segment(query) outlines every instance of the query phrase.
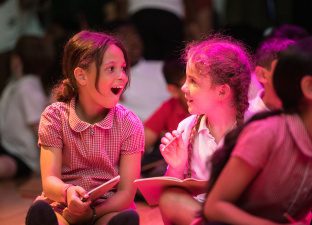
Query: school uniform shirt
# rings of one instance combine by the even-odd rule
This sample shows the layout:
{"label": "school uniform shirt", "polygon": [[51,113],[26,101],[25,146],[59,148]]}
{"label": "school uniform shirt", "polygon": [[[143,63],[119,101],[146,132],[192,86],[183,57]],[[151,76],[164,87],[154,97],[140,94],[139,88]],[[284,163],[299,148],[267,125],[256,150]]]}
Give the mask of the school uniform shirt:
{"label": "school uniform shirt", "polygon": [[251,75],[251,79],[248,91],[248,98],[250,101],[254,99],[256,97],[257,97],[260,91],[263,90],[263,86],[262,85],[258,80],[254,71],[253,73],[252,71]]}
{"label": "school uniform shirt", "polygon": [[120,156],[130,154],[139,153],[144,151],[144,133],[142,123],[138,117],[126,108],[119,104],[110,110],[105,118],[99,122],[94,124],[90,124],[79,119],[75,111],[75,98],[70,103],[58,102],[54,103],[46,108],[42,115],[39,130],[39,145],[61,149],[62,151],[62,158],[61,179],[65,182],[80,186],[87,190],[89,190],[101,184],[105,181],[111,179],[119,174],[119,168]]}
{"label": "school uniform shirt", "polygon": [[[210,172],[207,168],[207,160],[211,157],[215,150],[223,144],[223,140],[216,144],[215,138],[211,134],[206,124],[207,117],[203,116],[201,119],[197,134],[196,134],[194,139],[192,156],[191,165],[191,177],[197,179],[208,180],[210,176]],[[196,115],[191,115],[179,123],[177,131],[182,132],[182,139],[185,146],[187,147],[189,142],[190,134],[193,128],[196,117]]]}
{"label": "school uniform shirt", "polygon": [[146,120],[144,126],[150,129],[160,136],[162,132],[164,132],[171,131],[177,129],[178,124],[184,119],[188,116],[190,115],[188,111],[187,110],[178,99],[174,98],[170,98],[170,99],[166,101],[155,111],[151,117]]}
{"label": "school uniform shirt", "polygon": [[254,114],[261,112],[267,111],[271,111],[270,110],[265,104],[262,99],[263,93],[264,95],[264,90],[260,90],[254,99],[250,100],[249,102],[249,106],[246,112],[245,111],[244,120],[246,121],[251,118]]}
{"label": "school uniform shirt", "polygon": [[184,12],[184,8],[183,1],[181,0],[169,0],[171,1],[165,0],[159,0],[155,1],[145,0],[129,0],[129,8],[128,10],[130,14],[133,14],[143,9],[159,9],[164,10],[170,12],[174,14],[178,17],[180,18],[184,18],[185,17]]}
{"label": "school uniform shirt", "polygon": [[39,155],[37,143],[37,137],[32,127],[34,125],[39,123],[41,114],[48,103],[48,99],[44,92],[40,79],[34,75],[25,75],[20,78],[13,80],[7,85],[2,94],[0,102],[0,129],[1,143],[5,150],[22,160],[32,171],[39,172]]}
{"label": "school uniform shirt", "polygon": [[241,134],[236,146],[233,151],[232,157],[238,157],[259,172],[236,203],[241,208],[254,215],[272,220],[276,222],[283,223],[288,222],[283,215],[286,212],[298,220],[304,218],[311,208],[312,204],[312,141],[304,124],[299,116],[295,114],[293,115],[284,115],[274,116],[261,120],[253,122],[245,128]]}
{"label": "school uniform shirt", "polygon": [[[207,116],[202,116],[199,127],[194,139],[193,146],[192,158],[191,163],[191,177],[196,179],[205,180],[209,180],[210,175],[210,171],[207,167],[207,162],[213,154],[219,147],[223,145],[223,139],[217,143],[216,143],[215,139],[211,134],[206,124]],[[185,146],[187,147],[189,143],[189,140],[192,129],[193,129],[196,118],[197,115],[191,115],[179,123],[177,130],[181,133],[182,131],[182,139]],[[204,202],[206,195],[205,193],[193,197],[200,202]],[[185,175],[187,172],[187,168],[185,168]]]}

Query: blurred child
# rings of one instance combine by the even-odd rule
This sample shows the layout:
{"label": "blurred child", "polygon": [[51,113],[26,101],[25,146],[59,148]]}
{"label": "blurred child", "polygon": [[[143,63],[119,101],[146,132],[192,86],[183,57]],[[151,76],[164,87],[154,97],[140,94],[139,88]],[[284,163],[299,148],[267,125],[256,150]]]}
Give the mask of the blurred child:
{"label": "blurred child", "polygon": [[51,64],[53,60],[53,49],[44,39],[34,36],[22,36],[18,41],[11,57],[11,71],[14,76],[10,82],[5,88],[0,100],[0,134],[1,138],[0,159],[0,179],[25,176],[29,175],[34,172],[39,174],[39,153],[37,143],[37,139],[38,127],[41,113],[48,104],[48,99],[43,87],[42,79]]}
{"label": "blurred child", "polygon": [[[159,151],[158,143],[162,135],[166,132],[171,131],[176,129],[180,121],[186,118],[189,114],[187,108],[186,100],[183,93],[181,89],[182,86],[185,81],[185,64],[180,59],[176,58],[167,58],[164,63],[163,69],[163,73],[167,84],[167,88],[172,97],[166,101],[144,122],[145,142],[145,148],[146,152],[142,160],[142,169],[151,162],[163,159]],[[158,174],[156,175],[164,175],[158,173],[165,170],[165,164],[161,164],[161,168],[155,168]]]}
{"label": "blurred child", "polygon": [[189,114],[187,110],[187,106],[186,101],[184,94],[181,90],[182,85],[185,81],[185,64],[178,59],[170,58],[164,62],[163,71],[164,76],[167,84],[167,91],[171,94],[171,98],[163,103],[144,123],[145,127],[145,148],[147,149],[155,144],[162,134],[166,132],[171,131],[177,128],[179,122],[186,118]]}
{"label": "blurred child", "polygon": [[163,61],[159,60],[144,60],[143,55],[144,47],[140,35],[133,25],[129,22],[123,21],[114,29],[115,33],[120,39],[124,45],[129,55],[131,78],[131,85],[122,96],[121,103],[129,109],[136,113],[143,122],[157,109],[157,107],[161,104],[170,97],[170,96],[166,88],[166,82],[162,72]]}
{"label": "blurred child", "polygon": [[[221,144],[226,133],[243,122],[244,113],[248,106],[248,88],[250,81],[251,65],[249,56],[242,45],[228,37],[223,37],[215,36],[199,42],[190,44],[186,49],[185,57],[187,62],[186,69],[186,80],[182,87],[184,93],[187,101],[188,110],[192,115],[181,122],[176,130],[171,133],[166,133],[161,140],[160,150],[168,165],[166,175],[181,178],[186,178],[190,177],[205,180],[209,180],[209,172],[206,168],[206,161]],[[196,214],[205,198],[204,194],[194,197],[185,190],[174,188],[169,188],[162,195],[160,201],[160,210],[165,224],[190,224]],[[172,142],[173,138],[178,138]]]}
{"label": "blurred child", "polygon": [[230,224],[268,224],[272,225],[285,224],[308,224],[308,222],[302,221],[312,208],[312,115],[312,39],[308,38],[298,42],[283,52],[277,63],[273,77],[273,85],[282,103],[283,111],[274,112],[257,115],[243,127],[232,132],[227,135],[224,146],[213,156],[211,168],[214,168],[211,176],[208,196],[203,209],[204,216],[207,220]]}
{"label": "blurred child", "polygon": [[[41,149],[41,171],[44,194],[40,197],[51,204],[56,214],[59,224],[107,224],[109,220],[121,211],[134,207],[133,201],[136,189],[132,182],[140,176],[140,167],[141,155],[144,150],[144,135],[143,126],[138,117],[117,102],[128,83],[129,75],[129,65],[125,49],[117,39],[106,34],[86,31],[81,31],[72,37],[65,46],[63,60],[63,71],[64,79],[54,91],[58,101],[46,108],[41,117],[39,132],[39,142]],[[114,177],[119,174],[121,178],[116,191],[110,191],[94,202],[81,200],[82,197],[88,198],[87,191]],[[35,224],[36,218],[41,209],[40,204],[35,205],[29,210],[26,225]],[[51,221],[56,215],[50,213]],[[128,224],[132,224],[130,219]]]}
{"label": "blurred child", "polygon": [[260,46],[256,52],[256,61],[255,74],[258,81],[263,85],[263,89],[259,91],[257,95],[254,99],[250,101],[250,105],[245,118],[246,119],[250,118],[254,114],[260,111],[268,111],[276,109],[280,109],[282,105],[280,99],[277,97],[273,87],[272,80],[272,76],[277,62],[279,57],[279,53],[284,50],[290,45],[294,44],[295,42],[289,39],[273,38],[269,38],[262,42]]}
{"label": "blurred child", "polygon": [[274,38],[290,39],[296,41],[305,38],[309,36],[309,32],[303,27],[296,24],[281,24],[280,26],[274,27],[269,35],[269,38],[275,37]]}

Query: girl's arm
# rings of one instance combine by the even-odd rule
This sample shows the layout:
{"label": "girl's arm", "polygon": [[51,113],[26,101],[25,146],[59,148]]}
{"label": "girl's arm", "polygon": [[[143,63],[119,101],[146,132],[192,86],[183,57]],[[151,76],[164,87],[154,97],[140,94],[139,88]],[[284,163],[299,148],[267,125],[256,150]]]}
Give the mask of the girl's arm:
{"label": "girl's arm", "polygon": [[268,220],[254,216],[248,213],[237,207],[234,203],[241,195],[246,189],[257,173],[257,169],[251,166],[241,159],[237,157],[231,157],[229,161],[223,170],[221,174],[213,188],[207,197],[207,199],[204,205],[204,214],[207,219],[213,221],[218,221],[230,224],[239,225],[272,225],[277,224]]}
{"label": "girl's arm", "polygon": [[62,151],[61,149],[43,146],[41,146],[40,161],[41,173],[43,190],[45,194],[45,196],[54,201],[59,202],[66,202],[65,196],[65,192],[68,187],[61,179],[62,156]]}
{"label": "girl's arm", "polygon": [[[80,199],[87,193],[82,187],[76,186],[69,184],[64,183],[61,179],[62,157],[62,150],[57,148],[42,146],[41,149],[40,163],[42,180],[43,189],[45,196],[52,200],[57,202],[68,203],[68,206],[72,201],[75,202],[82,203]],[[76,205],[78,203],[73,203]]]}
{"label": "girl's arm", "polygon": [[45,194],[45,196],[54,201],[58,202],[67,203],[68,207],[64,210],[65,214],[62,214],[68,222],[73,223],[80,221],[89,221],[92,217],[92,211],[90,207],[90,201],[84,202],[81,201],[81,197],[85,195],[86,191],[82,187],[76,186],[69,184],[64,183],[61,179],[62,155],[62,150],[57,148],[42,146],[40,159],[43,190]]}
{"label": "girl's arm", "polygon": [[96,214],[98,218],[104,215],[113,212],[117,212],[129,208],[134,199],[134,196],[136,192],[136,187],[133,182],[140,177],[141,159],[141,152],[125,155],[121,155],[120,161],[119,174],[121,178],[117,188],[117,192],[104,203],[106,204],[102,204],[96,208]]}

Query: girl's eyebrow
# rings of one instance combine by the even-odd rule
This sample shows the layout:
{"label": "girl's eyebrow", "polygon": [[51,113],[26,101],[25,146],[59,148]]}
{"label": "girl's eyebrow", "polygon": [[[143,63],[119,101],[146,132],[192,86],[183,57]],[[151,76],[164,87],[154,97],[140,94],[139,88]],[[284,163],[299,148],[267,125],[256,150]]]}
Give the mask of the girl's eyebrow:
{"label": "girl's eyebrow", "polygon": [[191,79],[196,80],[196,76],[195,76],[191,74],[187,74],[186,78],[189,79]]}
{"label": "girl's eyebrow", "polygon": [[[109,65],[114,65],[118,63],[115,61],[107,61],[109,62],[104,62],[103,66],[104,64],[104,66]],[[126,62],[124,62],[120,65],[125,66],[126,66]]]}
{"label": "girl's eyebrow", "polygon": [[115,61],[107,61],[109,62],[104,62],[104,65],[108,65],[115,64]]}

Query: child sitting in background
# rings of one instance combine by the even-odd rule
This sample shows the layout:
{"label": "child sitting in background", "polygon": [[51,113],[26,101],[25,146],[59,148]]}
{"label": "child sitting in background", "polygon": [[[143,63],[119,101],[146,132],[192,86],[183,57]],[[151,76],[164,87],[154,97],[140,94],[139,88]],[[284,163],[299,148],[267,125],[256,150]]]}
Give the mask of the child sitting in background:
{"label": "child sitting in background", "polygon": [[39,149],[37,145],[37,141],[38,127],[41,114],[48,103],[48,98],[44,90],[44,85],[42,81],[47,71],[52,64],[54,54],[52,46],[42,38],[35,36],[22,36],[17,43],[11,57],[11,69],[13,76],[11,80],[4,89],[0,101],[0,134],[1,138],[0,155],[0,179],[25,176],[30,175],[32,172],[39,173]]}
{"label": "child sitting in background", "polygon": [[273,87],[272,79],[274,70],[279,57],[279,53],[284,50],[290,45],[294,44],[296,42],[290,39],[274,38],[269,38],[262,42],[256,52],[255,58],[256,58],[255,74],[257,79],[262,85],[263,89],[259,91],[257,95],[254,99],[250,101],[250,104],[245,116],[245,120],[249,119],[252,115],[258,112],[263,111],[268,111],[276,109],[280,109],[282,105],[280,99],[277,97]]}
{"label": "child sitting in background", "polygon": [[[176,129],[179,123],[189,115],[187,108],[186,100],[182,91],[181,87],[185,81],[185,63],[181,60],[177,58],[167,58],[164,62],[163,68],[163,72],[167,85],[167,89],[172,97],[166,101],[144,122],[145,142],[145,154],[142,160],[142,170],[144,170],[144,166],[148,165],[152,162],[159,160],[163,161],[163,157],[161,155],[159,151],[159,141],[161,136],[166,132],[171,131]],[[143,176],[150,176],[163,175],[165,171],[166,165],[165,163],[156,164],[156,168]]]}
{"label": "child sitting in background", "polygon": [[122,21],[116,24],[116,28],[114,30],[114,34],[121,40],[129,55],[131,79],[131,84],[122,96],[120,103],[131,110],[137,115],[138,115],[142,122],[152,115],[152,114],[158,107],[161,104],[170,97],[170,96],[166,88],[166,82],[162,73],[163,61],[161,60],[145,60],[143,57],[144,48],[141,37],[133,24],[127,21]]}
{"label": "child sitting in background", "polygon": [[256,115],[244,126],[226,135],[224,146],[214,154],[210,166],[212,170],[208,194],[203,210],[204,217],[209,221],[216,221],[196,224],[255,224],[260,225],[297,224],[310,224],[304,220],[312,207],[312,85],[312,38],[307,38],[299,41],[281,53],[273,75],[273,86],[283,106],[283,112],[279,111]]}

